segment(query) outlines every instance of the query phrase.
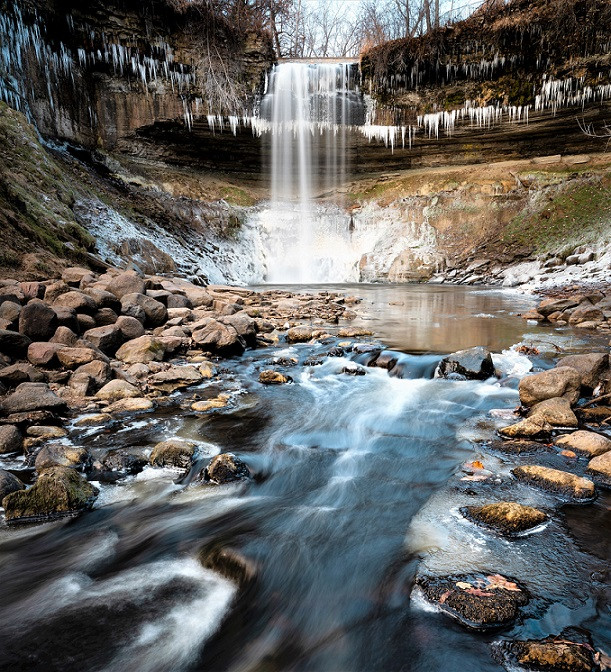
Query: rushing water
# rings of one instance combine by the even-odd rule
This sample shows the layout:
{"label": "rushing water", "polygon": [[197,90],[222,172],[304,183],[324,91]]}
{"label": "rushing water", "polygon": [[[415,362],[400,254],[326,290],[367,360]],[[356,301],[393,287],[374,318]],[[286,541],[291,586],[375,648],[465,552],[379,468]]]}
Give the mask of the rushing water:
{"label": "rushing water", "polygon": [[[604,566],[605,498],[587,507],[566,507],[539,533],[509,542],[488,534],[462,520],[456,509],[462,505],[512,497],[553,511],[554,498],[511,483],[507,473],[518,458],[483,451],[477,440],[492,435],[496,421],[486,415],[491,408],[511,408],[517,403],[517,377],[531,365],[525,357],[506,348],[519,341],[540,345],[536,365],[550,366],[555,344],[577,351],[586,344],[574,331],[546,329],[527,324],[514,314],[532,305],[531,299],[493,292],[437,287],[359,287],[347,289],[363,296],[364,323],[374,326],[397,351],[405,378],[391,377],[385,369],[368,368],[365,376],[346,375],[342,369],[364,365],[364,355],[326,358],[321,366],[302,366],[306,357],[328,351],[331,345],[305,345],[254,351],[228,363],[220,381],[207,383],[197,393],[213,397],[221,389],[233,395],[230,408],[201,417],[183,409],[194,390],[174,396],[175,406],[115,426],[74,430],[70,439],[99,455],[116,446],[142,453],[160,440],[177,436],[198,441],[200,459],[185,479],[167,470],[150,468],[117,484],[103,484],[94,510],[72,519],[22,527],[0,526],[0,669],[83,671],[257,670],[360,671],[385,670],[482,672],[500,669],[490,656],[489,643],[496,638],[555,635],[566,625],[584,626],[593,632],[596,646],[605,648]],[[409,599],[416,571],[458,571],[485,568],[521,578],[536,597],[516,625],[500,634],[470,633],[441,614],[429,612]],[[431,378],[440,352],[485,343],[496,352],[495,363],[505,374],[500,381],[454,382]],[[196,477],[213,454],[233,450],[257,476],[249,483],[219,487],[200,484]],[[252,563],[255,579],[241,588],[198,562],[213,548],[232,547]],[[300,365],[286,369],[294,384],[269,389],[257,383],[258,371],[279,355],[299,358]],[[502,478],[500,486],[480,486],[460,481],[460,463],[478,457]],[[559,466],[561,457],[546,453],[519,458]]]}

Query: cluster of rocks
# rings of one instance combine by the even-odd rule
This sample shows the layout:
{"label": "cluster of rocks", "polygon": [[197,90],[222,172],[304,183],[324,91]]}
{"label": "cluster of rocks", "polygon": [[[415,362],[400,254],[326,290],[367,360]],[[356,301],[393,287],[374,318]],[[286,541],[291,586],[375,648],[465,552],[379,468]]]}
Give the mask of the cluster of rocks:
{"label": "cluster of rocks", "polygon": [[572,289],[564,290],[546,298],[536,308],[521,315],[525,319],[535,320],[541,323],[549,323],[559,326],[569,325],[586,329],[597,329],[605,331],[611,331],[611,292],[605,292],[600,290],[584,291],[575,287]]}
{"label": "cluster of rocks", "polygon": [[[519,382],[520,407],[512,413],[518,421],[497,430],[510,454],[533,454],[527,448],[537,445],[537,452],[553,452],[563,457],[569,466],[561,469],[535,464],[516,465],[508,478],[548,493],[561,504],[565,502],[591,503],[595,498],[598,489],[611,489],[611,433],[605,431],[611,421],[611,372],[608,352],[563,356],[554,368],[525,376]],[[479,630],[505,627],[512,623],[533,597],[519,580],[494,571],[480,571],[458,575],[418,575],[414,591],[465,626]],[[541,640],[510,640],[493,643],[494,656],[508,669],[587,671],[602,669],[599,665],[602,654],[571,632]],[[529,534],[547,522],[552,513],[515,501],[502,500],[461,507],[460,514],[489,533],[511,539]],[[495,374],[490,355],[484,348],[475,348],[447,356],[440,363],[436,374],[451,379],[485,379]],[[493,483],[496,476],[478,460],[462,467],[471,488],[476,482]]]}
{"label": "cluster of rocks", "polygon": [[[340,320],[356,317],[351,308],[359,299],[326,292],[308,296],[277,290],[258,292],[236,287],[196,285],[184,279],[145,275],[111,269],[100,275],[84,268],[67,268],[60,279],[38,282],[0,281],[0,455],[25,453],[26,464],[36,467],[32,486],[28,488],[11,472],[0,469],[0,498],[7,520],[42,518],[78,512],[89,507],[98,493],[84,475],[99,477],[108,473],[134,473],[148,463],[183,470],[192,467],[196,445],[173,442],[155,447],[151,457],[112,452],[96,462],[85,450],[65,445],[67,433],[62,426],[74,414],[86,414],[76,422],[80,425],[105,425],[120,415],[147,412],[168,401],[168,395],[219,376],[219,358],[241,355],[246,349],[273,345],[281,339],[294,343],[329,337],[329,328],[342,333],[356,333],[359,329],[335,327]],[[248,471],[236,458],[226,457],[207,466],[205,479],[215,484],[232,480],[230,472],[243,479]],[[215,399],[197,399],[190,404],[193,411],[204,412],[227,405],[228,395],[220,393]],[[275,371],[261,376],[264,383],[287,382],[288,378]]]}

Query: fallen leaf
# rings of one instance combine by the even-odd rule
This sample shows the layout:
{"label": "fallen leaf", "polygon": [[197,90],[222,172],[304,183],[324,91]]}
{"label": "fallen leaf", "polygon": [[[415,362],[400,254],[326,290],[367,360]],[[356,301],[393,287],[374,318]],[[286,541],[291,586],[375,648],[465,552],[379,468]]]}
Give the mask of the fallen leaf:
{"label": "fallen leaf", "polygon": [[456,586],[462,589],[465,589],[472,588],[472,584],[471,583],[459,581],[459,582],[456,583]]}
{"label": "fallen leaf", "polygon": [[570,450],[565,450],[567,449],[560,451],[560,455],[561,455],[568,458],[576,458],[576,453]]}
{"label": "fallen leaf", "polygon": [[476,469],[484,469],[484,466],[482,462],[478,460],[471,462],[471,466]]}
{"label": "fallen leaf", "polygon": [[480,597],[486,597],[493,596],[493,593],[484,591],[480,589],[476,588],[471,588],[464,591],[469,594]]}
{"label": "fallen leaf", "polygon": [[443,604],[451,594],[452,591],[450,591],[448,590],[443,593],[439,599],[439,604]]}
{"label": "fallen leaf", "polygon": [[488,589],[494,589],[498,588],[507,590],[513,592],[521,592],[516,583],[508,581],[505,577],[498,575],[491,575],[486,577],[489,582]]}

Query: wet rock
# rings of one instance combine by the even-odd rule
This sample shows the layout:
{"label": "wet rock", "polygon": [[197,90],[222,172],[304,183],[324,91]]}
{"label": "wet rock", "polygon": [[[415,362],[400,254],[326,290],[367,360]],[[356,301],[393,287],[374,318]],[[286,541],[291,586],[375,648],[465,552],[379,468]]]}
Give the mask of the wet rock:
{"label": "wet rock", "polygon": [[259,382],[266,385],[275,385],[287,383],[291,380],[288,376],[286,376],[279,372],[271,370],[262,370],[259,375]]}
{"label": "wet rock", "polygon": [[126,295],[135,293],[140,294],[144,294],[146,290],[146,286],[144,280],[136,274],[131,272],[127,272],[116,276],[110,280],[107,286],[107,291],[111,293],[120,300]]}
{"label": "wet rock", "polygon": [[436,577],[423,576],[416,578],[416,584],[422,591],[428,600],[438,605],[441,610],[460,621],[465,626],[477,629],[485,629],[506,626],[515,620],[519,613],[519,608],[529,603],[529,596],[525,589],[515,581],[498,574],[484,574],[440,576]]}
{"label": "wet rock", "polygon": [[27,437],[32,437],[41,438],[45,440],[55,438],[62,438],[67,436],[67,431],[61,427],[40,425],[35,425],[28,428],[26,431]]}
{"label": "wet rock", "polygon": [[121,450],[111,450],[103,457],[99,464],[93,465],[100,471],[107,471],[125,475],[130,475],[139,473],[148,464],[148,460],[143,456],[125,452]]}
{"label": "wet rock", "polygon": [[166,392],[170,392],[198,384],[204,379],[201,373],[193,366],[185,365],[187,366],[174,366],[168,369],[155,374],[149,378],[149,384],[155,388]]}
{"label": "wet rock", "polygon": [[75,425],[80,427],[95,426],[104,426],[111,422],[112,418],[110,414],[106,413],[99,413],[84,416],[78,419],[75,423]]}
{"label": "wet rock", "polygon": [[84,347],[62,347],[56,351],[56,357],[63,366],[69,369],[75,369],[83,365],[88,364],[94,361],[98,358],[98,354],[93,349]]}
{"label": "wet rock", "polygon": [[290,328],[287,332],[286,335],[286,340],[290,343],[294,343],[307,342],[311,340],[314,336],[315,332],[321,331],[308,326],[301,325]]}
{"label": "wet rock", "polygon": [[153,401],[144,397],[135,397],[131,398],[124,398],[114,402],[106,409],[113,414],[130,413],[147,412],[152,410],[156,407]]}
{"label": "wet rock", "polygon": [[116,358],[128,364],[141,363],[146,363],[154,361],[162,361],[165,355],[166,348],[162,340],[156,337],[145,335],[123,344],[116,353]]}
{"label": "wet rock", "polygon": [[611,407],[607,406],[595,406],[597,407],[581,408],[574,409],[577,415],[584,422],[597,424],[602,423],[611,419]]}
{"label": "wet rock", "polygon": [[250,472],[247,466],[241,460],[231,453],[224,453],[216,456],[212,459],[205,471],[205,479],[217,484],[223,484],[250,477]]}
{"label": "wet rock", "polygon": [[171,439],[159,443],[154,447],[149,460],[151,465],[161,467],[169,467],[183,470],[190,469],[195,451],[195,444],[191,442],[177,439]]}
{"label": "wet rock", "polygon": [[229,395],[221,394],[214,398],[196,401],[191,404],[191,410],[198,412],[203,412],[214,409],[223,408],[227,406],[230,398]]}
{"label": "wet rock", "polygon": [[217,375],[217,367],[211,362],[205,361],[200,364],[198,368],[199,372],[204,379],[210,379]]}
{"label": "wet rock", "polygon": [[8,494],[25,489],[25,485],[14,475],[10,472],[0,468],[0,505],[2,505],[2,501]]}
{"label": "wet rock", "polygon": [[197,324],[192,334],[193,341],[202,349],[206,351],[229,357],[229,356],[240,355],[244,352],[246,345],[245,341],[241,338],[233,326],[222,323],[212,318],[207,318]]}
{"label": "wet rock", "polygon": [[36,520],[63,515],[75,514],[90,508],[98,495],[98,490],[74,469],[63,467],[55,467],[46,470],[39,476],[36,482],[30,489],[11,493],[4,498],[3,504],[7,521],[28,520]]}
{"label": "wet rock", "polygon": [[590,499],[594,497],[595,491],[593,482],[586,478],[575,476],[575,475],[564,471],[536,465],[519,466],[512,470],[512,474],[519,480],[559,495],[578,500]]}
{"label": "wet rock", "polygon": [[45,382],[45,376],[43,372],[28,363],[21,362],[16,364],[0,369],[0,382],[9,387],[14,387],[24,382]]}
{"label": "wet rock", "polygon": [[558,396],[557,398],[547,399],[532,406],[531,410],[528,414],[528,418],[536,419],[540,419],[555,427],[578,427],[578,422],[577,417],[573,412],[570,404],[568,400]]}
{"label": "wet rock", "polygon": [[526,418],[519,422],[500,429],[498,433],[504,438],[517,439],[526,439],[539,440],[548,439],[553,429],[551,425],[541,417]]}
{"label": "wet rock", "polygon": [[70,291],[61,295],[53,302],[53,306],[71,309],[73,311],[78,314],[82,314],[93,315],[97,309],[96,303],[92,297],[80,291]]}
{"label": "wet rock", "polygon": [[581,378],[578,372],[571,367],[561,366],[544,372],[525,376],[519,383],[520,401],[527,406],[531,406],[541,401],[557,397],[565,397],[571,405],[575,404],[580,397]]}
{"label": "wet rock", "polygon": [[91,457],[87,450],[81,447],[69,446],[61,444],[51,444],[42,448],[36,456],[35,465],[36,470],[40,473],[48,469],[58,466],[76,469],[84,471],[88,469],[91,465]]}
{"label": "wet rock", "polygon": [[123,296],[121,300],[121,310],[123,314],[130,315],[132,307],[139,307],[144,311],[145,317],[145,325],[152,327],[156,327],[165,323],[167,319],[167,308],[160,302],[149,296],[138,293],[131,293]]}
{"label": "wet rock", "polygon": [[570,641],[564,636],[550,637],[541,640],[519,640],[498,642],[494,645],[496,657],[500,659],[506,669],[513,670],[518,668],[522,670],[535,670],[539,672],[591,672],[600,669],[595,658],[595,650],[589,645],[579,642]]}
{"label": "wet rock", "polygon": [[64,411],[66,406],[65,402],[49,389],[48,385],[44,383],[21,383],[13,393],[2,402],[0,408],[7,414],[21,413],[38,410],[49,410],[59,412]]}
{"label": "wet rock", "polygon": [[439,375],[443,377],[447,377],[451,374],[457,374],[467,379],[471,379],[484,380],[494,375],[494,366],[490,352],[484,347],[479,346],[454,353],[442,359],[438,368]]}
{"label": "wet rock", "polygon": [[0,454],[6,454],[21,451],[23,443],[22,435],[16,426],[12,425],[0,426]]}
{"label": "wet rock", "polygon": [[25,335],[34,341],[46,341],[52,337],[58,325],[57,315],[53,309],[43,301],[39,299],[33,299],[22,309],[19,319],[19,332]]}
{"label": "wet rock", "polygon": [[236,549],[231,547],[216,548],[205,550],[200,554],[200,561],[204,567],[208,568],[235,582],[242,588],[251,583],[255,578],[258,572],[257,566],[255,562]]}
{"label": "wet rock", "polygon": [[368,363],[368,366],[373,367],[381,368],[385,369],[389,371],[394,368],[397,363],[397,357],[395,353],[383,351],[372,361]]}
{"label": "wet rock", "polygon": [[19,357],[24,355],[32,341],[29,337],[18,332],[4,329],[0,329],[0,352],[11,357]]}
{"label": "wet rock", "polygon": [[355,376],[363,376],[367,374],[367,372],[365,368],[361,366],[355,364],[351,364],[342,368],[341,373],[346,375]]}
{"label": "wet rock", "polygon": [[571,450],[579,454],[591,457],[596,457],[605,453],[611,450],[611,439],[605,437],[596,433],[583,430],[579,430],[568,435],[562,436],[555,440],[555,445],[560,448]]}
{"label": "wet rock", "polygon": [[608,371],[609,365],[609,356],[605,353],[593,353],[589,354],[564,356],[557,365],[563,367],[567,366],[575,369],[580,375],[582,386],[588,390],[592,390],[597,387],[603,374]]}
{"label": "wet rock", "polygon": [[469,520],[490,528],[504,535],[509,536],[515,535],[542,524],[548,518],[543,512],[535,508],[514,502],[500,502],[481,506],[468,506],[461,509],[461,513]]}
{"label": "wet rock", "polygon": [[591,474],[596,482],[607,488],[611,488],[611,451],[608,451],[590,460],[586,471]]}
{"label": "wet rock", "polygon": [[139,397],[141,394],[138,388],[124,380],[117,379],[109,382],[105,385],[96,393],[96,398],[112,402],[122,399]]}
{"label": "wet rock", "polygon": [[107,325],[93,328],[87,331],[83,334],[83,339],[87,341],[103,352],[108,355],[114,354],[124,340],[121,330],[114,325]]}

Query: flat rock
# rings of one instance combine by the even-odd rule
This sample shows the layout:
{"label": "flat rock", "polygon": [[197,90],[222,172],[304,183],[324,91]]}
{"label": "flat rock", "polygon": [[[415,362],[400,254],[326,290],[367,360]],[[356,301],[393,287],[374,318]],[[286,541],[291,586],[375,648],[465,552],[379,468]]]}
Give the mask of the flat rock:
{"label": "flat rock", "polygon": [[559,437],[555,442],[555,445],[564,449],[568,449],[582,455],[586,455],[590,457],[596,457],[605,453],[611,450],[611,439],[605,437],[597,433],[584,430],[579,430],[570,434]]}
{"label": "flat rock", "polygon": [[319,329],[315,329],[312,327],[304,325],[298,325],[287,330],[286,339],[289,343],[309,342],[314,336],[315,332],[321,331]]}
{"label": "flat rock", "polygon": [[519,608],[529,603],[529,596],[525,589],[514,580],[498,574],[482,574],[456,575],[434,577],[428,576],[421,576],[416,579],[416,583],[429,601],[435,603],[442,611],[455,618],[468,628],[485,629],[506,626],[515,620],[519,613]]}
{"label": "flat rock", "polygon": [[200,383],[204,379],[201,374],[195,367],[188,365],[183,366],[174,366],[167,370],[158,372],[149,378],[149,384],[156,389],[162,390],[166,392],[170,392]]}
{"label": "flat rock", "polygon": [[154,409],[155,405],[152,400],[144,397],[134,397],[130,398],[124,398],[114,402],[107,409],[109,412],[114,414],[125,413],[146,412]]}
{"label": "flat rock", "polygon": [[464,507],[460,510],[466,518],[507,536],[515,535],[542,524],[547,518],[546,514],[535,508],[514,502],[500,502],[479,506],[470,506]]}
{"label": "flat rock", "polygon": [[26,520],[37,520],[64,515],[74,514],[90,508],[95,500],[99,491],[80,474],[74,469],[59,466],[51,468],[43,472],[31,488],[11,493],[3,499],[6,521]]}
{"label": "flat rock", "polygon": [[608,488],[611,488],[611,451],[609,451],[592,459],[588,464],[587,471],[592,475],[596,482]]}
{"label": "flat rock", "polygon": [[527,418],[539,419],[555,427],[578,427],[578,422],[577,418],[572,410],[569,402],[566,398],[560,397],[556,397],[539,402],[532,406]]}
{"label": "flat rock", "polygon": [[443,358],[439,364],[438,371],[441,377],[448,377],[453,374],[471,380],[484,380],[494,375],[494,366],[490,352],[485,347],[476,347],[456,352]]}
{"label": "flat rock", "polygon": [[519,466],[512,470],[513,475],[519,480],[559,495],[565,496],[575,500],[585,500],[593,498],[595,494],[594,483],[590,480],[564,471],[536,465]]}
{"label": "flat rock", "polygon": [[550,424],[540,417],[534,417],[532,418],[526,418],[518,422],[498,430],[500,435],[505,438],[516,439],[548,439],[553,428]]}
{"label": "flat rock", "polygon": [[60,412],[66,409],[66,403],[53,392],[49,388],[47,384],[43,383],[22,383],[17,389],[0,404],[0,408],[7,414],[14,414],[40,410],[48,410]]}
{"label": "flat rock", "polygon": [[78,419],[75,423],[75,425],[80,427],[95,426],[102,426],[107,424],[111,422],[112,418],[110,414],[106,413],[98,413],[84,416]]}
{"label": "flat rock", "polygon": [[23,382],[45,382],[45,377],[44,373],[30,364],[25,362],[20,362],[13,365],[0,369],[0,381],[9,387],[13,387]]}
{"label": "flat rock", "polygon": [[229,395],[222,394],[214,398],[204,400],[200,400],[196,401],[191,404],[191,410],[198,412],[203,412],[215,409],[227,407],[229,399]]}
{"label": "flat rock", "polygon": [[60,438],[67,436],[67,432],[64,428],[55,426],[35,425],[28,428],[26,431],[26,436],[45,439]]}
{"label": "flat rock", "polygon": [[154,447],[149,460],[151,465],[161,467],[170,467],[185,470],[191,467],[196,445],[192,442],[176,439],[171,439],[159,443]]}
{"label": "flat rock", "polygon": [[579,400],[581,385],[581,378],[578,372],[571,367],[561,366],[550,370],[526,376],[519,383],[520,401],[527,406],[531,406],[541,401],[557,397],[565,397],[572,406]]}
{"label": "flat rock", "polygon": [[231,453],[223,453],[214,457],[209,464],[205,471],[205,479],[213,483],[220,484],[228,483],[250,477],[250,472],[247,466],[241,460]]}
{"label": "flat rock", "polygon": [[79,347],[64,347],[57,350],[56,354],[57,358],[63,366],[70,369],[74,369],[94,361],[98,358],[98,354],[93,350],[89,348]]}
{"label": "flat rock", "polygon": [[97,305],[94,299],[89,295],[79,291],[73,290],[62,294],[53,302],[53,306],[68,308],[78,313],[93,315],[97,309]]}

